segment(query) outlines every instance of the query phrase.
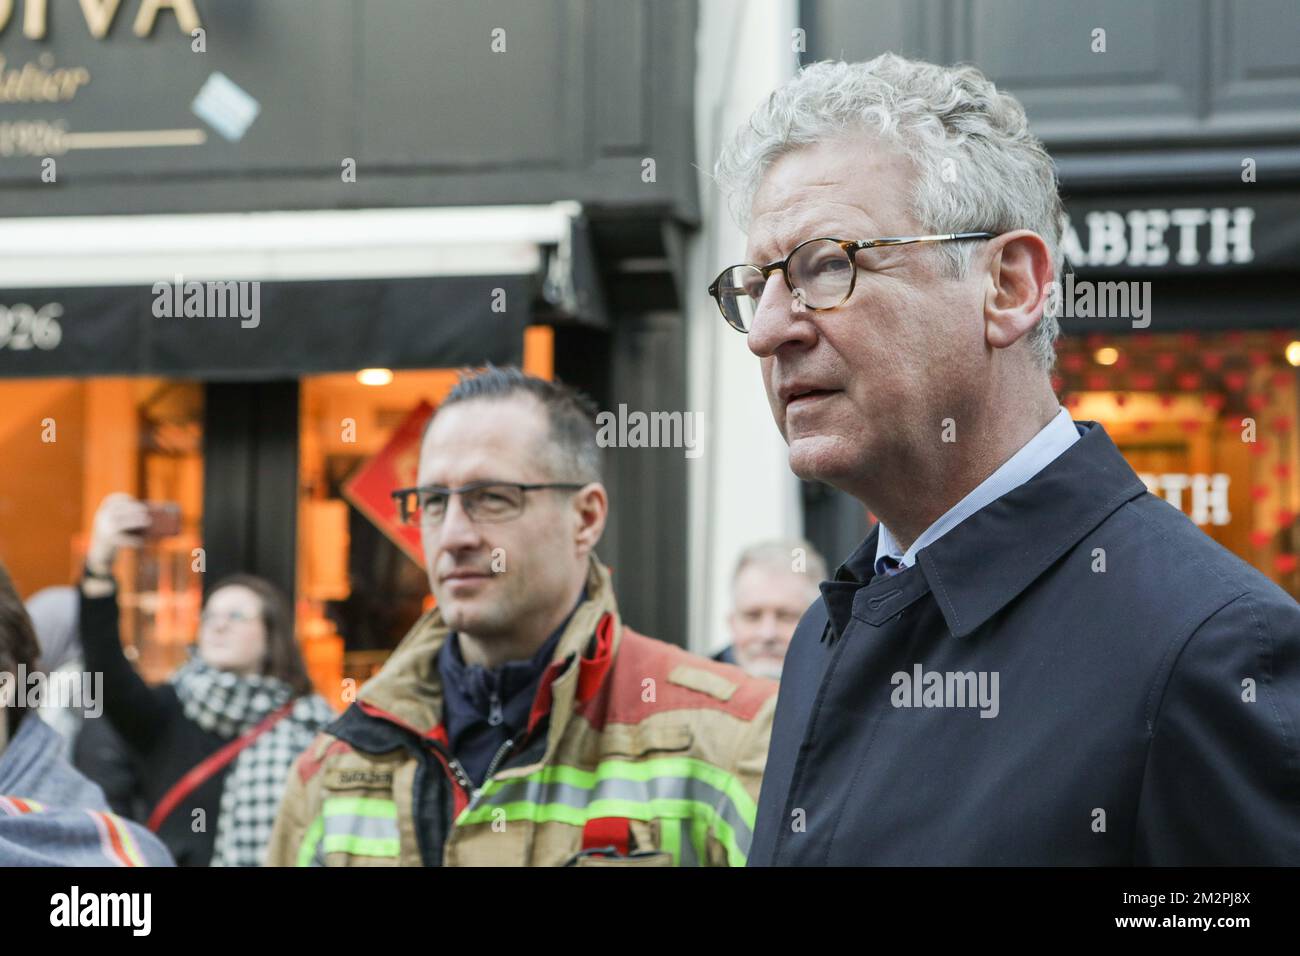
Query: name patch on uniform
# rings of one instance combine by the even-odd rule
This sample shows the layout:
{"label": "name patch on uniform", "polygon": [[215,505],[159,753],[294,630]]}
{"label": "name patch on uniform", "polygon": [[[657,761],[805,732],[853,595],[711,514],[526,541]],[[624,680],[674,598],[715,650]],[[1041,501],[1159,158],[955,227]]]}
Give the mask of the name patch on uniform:
{"label": "name patch on uniform", "polygon": [[360,787],[365,788],[392,788],[393,772],[389,770],[351,769],[334,769],[327,772],[324,782],[324,788],[333,790]]}

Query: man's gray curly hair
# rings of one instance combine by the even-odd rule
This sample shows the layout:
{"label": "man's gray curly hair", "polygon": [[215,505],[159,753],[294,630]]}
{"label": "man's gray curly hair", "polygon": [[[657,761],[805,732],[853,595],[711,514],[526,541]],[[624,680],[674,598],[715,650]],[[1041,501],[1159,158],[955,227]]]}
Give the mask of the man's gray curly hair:
{"label": "man's gray curly hair", "polygon": [[[1063,212],[1054,165],[1043,145],[1029,130],[1023,107],[1013,96],[1000,92],[982,72],[971,66],[944,67],[887,53],[861,64],[826,61],[808,65],[761,104],[722,152],[714,176],[727,196],[735,221],[747,228],[750,207],[763,175],[777,158],[798,149],[864,131],[890,143],[910,160],[917,172],[910,207],[922,230],[932,233],[1029,229],[1039,234],[1051,250],[1055,279],[1061,273]],[[1055,315],[1044,314],[1027,339],[1036,364],[1046,372],[1052,368],[1060,327]],[[973,244],[949,243],[934,247],[956,278],[967,274]]]}

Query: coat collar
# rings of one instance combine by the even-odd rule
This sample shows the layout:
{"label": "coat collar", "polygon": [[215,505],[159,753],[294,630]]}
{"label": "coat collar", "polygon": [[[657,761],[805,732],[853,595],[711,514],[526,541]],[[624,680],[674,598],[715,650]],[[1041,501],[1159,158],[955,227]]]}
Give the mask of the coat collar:
{"label": "coat collar", "polygon": [[865,540],[835,571],[830,581],[822,582],[819,586],[827,612],[827,622],[821,640],[836,639],[847,629],[855,607],[857,595],[872,578],[874,561],[880,528],[877,522]]}
{"label": "coat collar", "polygon": [[1086,430],[1079,440],[1027,482],[986,506],[933,544],[917,553],[918,563],[952,634],[958,638],[971,634],[1027,588],[1053,564],[1123,504],[1146,493],[1146,487],[1098,422],[1078,422]]}
{"label": "coat collar", "polygon": [[835,580],[821,584],[829,618],[827,637],[842,634],[851,615],[878,626],[927,593],[932,592],[953,637],[969,636],[1033,583],[1047,569],[1123,504],[1145,493],[1147,489],[1098,422],[1077,422],[1085,431],[1078,441],[1026,482],[984,507],[917,554],[917,565],[892,577],[872,576],[878,529],[874,530],[837,571]]}

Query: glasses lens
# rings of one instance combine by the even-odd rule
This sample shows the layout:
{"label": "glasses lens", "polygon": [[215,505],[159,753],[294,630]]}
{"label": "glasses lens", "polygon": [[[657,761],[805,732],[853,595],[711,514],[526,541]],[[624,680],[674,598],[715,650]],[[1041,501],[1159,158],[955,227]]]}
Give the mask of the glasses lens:
{"label": "glasses lens", "polygon": [[489,485],[462,492],[462,503],[472,521],[497,522],[511,520],[522,512],[524,491],[516,486],[506,485]]}
{"label": "glasses lens", "polygon": [[415,507],[411,509],[407,518],[407,523],[418,526],[424,524],[437,523],[441,521],[446,510],[447,494],[441,491],[422,490],[413,494]]}
{"label": "glasses lens", "polygon": [[789,262],[789,280],[795,291],[795,301],[813,309],[832,308],[842,303],[849,294],[853,283],[854,266],[848,255],[838,243],[827,239],[818,239],[801,245],[794,253]]}
{"label": "glasses lens", "polygon": [[728,269],[720,278],[718,284],[718,298],[724,317],[728,323],[741,332],[749,330],[765,285],[762,273],[754,266],[740,265]]}

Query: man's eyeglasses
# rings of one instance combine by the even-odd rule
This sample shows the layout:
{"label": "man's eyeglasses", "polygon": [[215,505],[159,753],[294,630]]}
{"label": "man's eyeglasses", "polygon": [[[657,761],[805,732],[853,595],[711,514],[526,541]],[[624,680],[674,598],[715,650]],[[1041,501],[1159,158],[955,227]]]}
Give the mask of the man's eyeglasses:
{"label": "man's eyeglasses", "polygon": [[[738,264],[723,270],[708,288],[728,324],[742,333],[749,331],[760,300],[771,274],[779,269],[795,301],[795,308],[817,311],[834,308],[844,303],[852,295],[860,265],[869,271],[873,268],[870,250],[910,244],[996,238],[996,234],[987,231],[938,235],[883,238],[854,241],[823,237],[811,239],[797,245],[786,258],[766,265]],[[859,256],[869,261],[859,262]]]}
{"label": "man's eyeglasses", "polygon": [[476,523],[496,523],[509,521],[519,516],[523,510],[527,492],[548,489],[578,490],[586,486],[580,483],[515,483],[482,481],[455,488],[431,485],[399,489],[391,493],[396,504],[398,516],[402,523],[417,527],[436,526],[442,522],[452,495],[460,495],[462,506],[470,520]]}

